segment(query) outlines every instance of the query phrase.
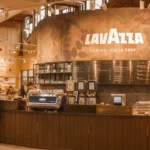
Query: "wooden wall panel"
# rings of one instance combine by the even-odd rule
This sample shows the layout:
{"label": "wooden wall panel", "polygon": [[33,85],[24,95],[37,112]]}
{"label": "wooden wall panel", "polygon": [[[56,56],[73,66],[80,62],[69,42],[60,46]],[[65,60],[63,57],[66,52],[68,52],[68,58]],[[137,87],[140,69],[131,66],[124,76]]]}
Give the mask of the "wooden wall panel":
{"label": "wooden wall panel", "polygon": [[74,135],[73,129],[74,121],[73,123],[74,117],[70,115],[67,115],[66,118],[66,149],[72,149],[73,147],[74,137],[73,139]]}
{"label": "wooden wall panel", "polygon": [[131,150],[131,142],[132,128],[131,129],[132,125],[131,127],[132,122],[131,121],[131,117],[126,117],[122,118],[123,127],[122,125],[123,129],[123,136],[122,134],[123,142],[122,149],[124,150],[128,150],[126,149]]}
{"label": "wooden wall panel", "polygon": [[38,138],[37,136],[38,140],[37,144],[38,142],[38,148],[43,148],[44,146],[44,115],[42,114],[40,115],[39,113],[38,118]]}
{"label": "wooden wall panel", "polygon": [[49,131],[48,118],[48,114],[44,114],[46,115],[43,115],[43,148],[48,149],[48,144],[49,140],[48,137]]}
{"label": "wooden wall panel", "polygon": [[88,133],[89,135],[88,130],[88,117],[76,115],[67,115],[66,118],[66,149],[77,150],[87,150],[88,148]]}
{"label": "wooden wall panel", "polygon": [[89,150],[96,150],[96,144],[95,146],[96,140],[96,131],[95,133],[96,129],[96,126],[97,122],[96,121],[96,117],[94,116],[90,116],[89,119],[89,143],[88,141]]}
{"label": "wooden wall panel", "polygon": [[122,117],[116,117],[115,125],[116,123],[115,127],[115,131],[116,135],[115,136],[115,140],[116,150],[122,150],[123,148],[123,126]]}
{"label": "wooden wall panel", "polygon": [[21,145],[26,146],[27,144],[26,140],[27,142],[27,133],[26,126],[27,122],[26,113],[22,113],[21,116],[20,121],[21,119],[20,125],[21,123],[20,130],[20,136],[21,142],[20,140],[21,144]]}
{"label": "wooden wall panel", "polygon": [[21,144],[20,141],[20,122],[21,114],[20,113],[16,113],[16,126],[15,139],[15,143],[16,145],[20,145]]}
{"label": "wooden wall panel", "polygon": [[147,123],[148,127],[148,131],[147,129],[148,133],[148,150],[150,150],[150,118],[148,116],[147,120],[149,121]]}
{"label": "wooden wall panel", "polygon": [[139,147],[140,140],[139,142],[140,138],[140,122],[139,117],[132,117],[131,120],[132,118],[131,124],[132,128],[131,143],[131,149],[133,150],[136,149],[134,150],[139,150],[140,146]]}
{"label": "wooden wall panel", "polygon": [[88,127],[88,116],[84,116],[80,119],[82,119],[81,124],[82,128],[81,133],[81,137],[82,149],[80,150],[88,150],[88,143],[87,145],[88,141],[89,130]]}
{"label": "wooden wall panel", "polygon": [[139,133],[140,134],[139,137],[140,137],[139,142],[139,150],[147,150],[148,146],[148,141],[147,134],[148,136],[147,131],[147,129],[148,125],[147,127],[148,122],[146,118],[144,117],[142,118],[141,116],[139,121],[141,122],[139,122],[140,126]]}
{"label": "wooden wall panel", "polygon": [[3,125],[2,118],[2,113],[0,111],[0,143],[2,140],[2,135],[3,137],[2,132]]}
{"label": "wooden wall panel", "polygon": [[108,141],[107,132],[108,128],[107,125],[107,121],[109,121],[105,119],[107,118],[103,116],[98,116],[94,119],[96,119],[95,122],[95,140],[96,148],[94,149],[98,150],[101,149],[106,150],[107,148],[107,139]]}
{"label": "wooden wall panel", "polygon": [[6,143],[13,144],[15,141],[15,114],[7,112],[3,112],[5,113],[2,113],[2,121],[1,119],[2,123],[2,131],[3,129],[2,134],[2,141],[4,141]]}
{"label": "wooden wall panel", "polygon": [[8,143],[13,144],[14,144],[15,140],[15,129],[16,131],[15,124],[15,113],[7,113],[8,117],[7,115],[8,123],[7,121],[8,125],[8,133],[9,131],[8,135],[9,139],[8,137],[9,140]]}
{"label": "wooden wall panel", "polygon": [[33,113],[34,114],[26,113],[16,113],[16,125],[15,140],[15,144],[17,145],[33,147],[37,147],[37,115]]}
{"label": "wooden wall panel", "polygon": [[55,114],[57,115],[52,115],[52,127],[53,131],[52,129],[52,135],[53,137],[52,142],[53,148],[57,148],[55,149],[59,148],[59,115]]}
{"label": "wooden wall panel", "polygon": [[107,149],[110,150],[115,150],[115,145],[116,147],[115,143],[116,139],[115,138],[115,117],[114,116],[105,117],[107,118]]}
{"label": "wooden wall panel", "polygon": [[[82,117],[78,115],[74,116],[71,117],[74,118],[73,129],[73,138],[74,136],[73,143],[73,148],[71,149],[75,150],[79,150],[83,148],[84,150],[84,147],[82,147],[82,143],[83,145],[82,140],[82,136],[84,133],[87,134],[85,125],[88,126],[88,124],[85,124],[88,122],[84,122],[86,123],[82,125],[81,123],[82,121]],[[85,131],[83,131],[83,129],[85,126]],[[86,139],[84,138],[83,138],[84,140]],[[86,145],[88,145],[87,142]],[[85,121],[87,121],[86,119]]]}
{"label": "wooden wall panel", "polygon": [[150,131],[150,121],[149,117],[127,116],[113,116],[91,115],[65,114],[55,114],[35,113],[13,112],[0,112],[0,142],[25,146],[37,148],[54,149],[84,150],[127,150],[150,150],[150,137],[149,139]]}
{"label": "wooden wall panel", "polygon": [[31,135],[32,139],[31,142],[32,140],[31,147],[36,147],[34,148],[38,147],[37,144],[38,146],[37,139],[38,132],[37,129],[37,114],[31,114],[32,116],[31,129],[32,133],[31,131]]}
{"label": "wooden wall panel", "polygon": [[66,147],[66,116],[64,115],[60,115],[59,120],[60,120],[59,123],[59,148],[61,148],[65,149]]}
{"label": "wooden wall panel", "polygon": [[27,118],[26,123],[26,132],[27,130],[26,135],[27,136],[26,139],[27,137],[26,142],[26,146],[27,146],[31,147],[32,143],[32,137],[33,139],[32,134],[32,127],[31,129],[32,125],[32,115],[27,113],[26,114],[26,120]]}

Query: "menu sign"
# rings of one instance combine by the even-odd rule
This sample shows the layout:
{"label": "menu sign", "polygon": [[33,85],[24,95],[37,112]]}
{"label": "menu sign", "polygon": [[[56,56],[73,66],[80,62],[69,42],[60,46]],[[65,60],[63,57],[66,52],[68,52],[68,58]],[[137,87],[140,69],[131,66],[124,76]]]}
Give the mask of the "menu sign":
{"label": "menu sign", "polygon": [[73,79],[76,80],[90,80],[90,72],[91,74],[90,67],[90,61],[75,61],[77,62],[73,62]]}
{"label": "menu sign", "polygon": [[137,61],[136,64],[136,83],[139,84],[150,84],[150,61]]}
{"label": "menu sign", "polygon": [[91,69],[92,73],[92,80],[94,80],[98,82],[98,83],[102,83],[106,84],[104,83],[108,84],[112,83],[112,61],[92,61]]}
{"label": "menu sign", "polygon": [[134,78],[133,80],[134,72],[134,65],[132,64],[135,64],[131,61],[113,61],[113,83],[116,84],[130,84],[134,83]]}
{"label": "menu sign", "polygon": [[99,60],[97,61],[80,61],[74,62],[73,67],[73,79],[76,80],[94,80],[98,82],[96,83],[103,84],[150,84],[150,61],[132,60],[134,61],[122,60],[111,61],[107,60],[106,61],[102,60]]}

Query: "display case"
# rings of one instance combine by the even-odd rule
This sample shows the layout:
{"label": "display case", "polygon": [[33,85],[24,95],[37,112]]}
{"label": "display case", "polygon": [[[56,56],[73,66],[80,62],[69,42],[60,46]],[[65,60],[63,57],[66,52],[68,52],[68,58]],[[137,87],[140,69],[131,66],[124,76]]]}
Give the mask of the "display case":
{"label": "display case", "polygon": [[72,79],[72,62],[48,62],[50,63],[34,64],[33,68],[34,72],[34,83],[37,84],[56,84],[54,85],[59,84],[57,85],[61,84],[65,84],[66,82],[66,80],[68,80]]}
{"label": "display case", "polygon": [[146,115],[150,116],[150,101],[143,101],[135,103],[132,107],[132,114],[135,115]]}

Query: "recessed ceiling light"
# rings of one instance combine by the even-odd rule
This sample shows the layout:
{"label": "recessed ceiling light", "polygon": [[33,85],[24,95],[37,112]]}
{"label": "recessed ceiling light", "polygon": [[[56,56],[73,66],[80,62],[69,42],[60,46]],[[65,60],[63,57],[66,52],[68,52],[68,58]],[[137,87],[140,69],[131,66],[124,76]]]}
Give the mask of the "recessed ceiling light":
{"label": "recessed ceiling light", "polygon": [[0,8],[0,12],[1,14],[4,10],[4,8]]}

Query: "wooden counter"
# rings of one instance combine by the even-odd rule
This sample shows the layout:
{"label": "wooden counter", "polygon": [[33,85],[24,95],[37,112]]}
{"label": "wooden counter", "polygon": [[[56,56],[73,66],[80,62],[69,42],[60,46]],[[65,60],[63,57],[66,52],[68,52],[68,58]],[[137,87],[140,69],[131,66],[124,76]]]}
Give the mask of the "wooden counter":
{"label": "wooden counter", "polygon": [[43,148],[51,150],[63,149],[76,150],[150,150],[150,137],[149,139],[150,131],[150,117],[146,116],[119,115],[106,115],[88,114],[54,113],[33,112],[17,111],[0,111],[0,143],[6,143],[37,148]]}
{"label": "wooden counter", "polygon": [[113,114],[117,115],[115,114],[128,115],[132,115],[132,106],[109,106],[93,105],[70,105],[72,104],[68,105],[67,104],[65,105],[64,106],[64,112],[69,113],[90,113],[105,114]]}
{"label": "wooden counter", "polygon": [[26,101],[16,100],[18,99],[14,100],[0,100],[0,110],[25,110],[26,105]]}
{"label": "wooden counter", "polygon": [[68,104],[64,105],[64,112],[69,113],[96,113],[96,105],[83,105],[71,104]]}
{"label": "wooden counter", "polygon": [[96,113],[99,114],[109,114],[107,115],[111,114],[115,114],[114,115],[118,114],[123,115],[132,115],[132,106],[106,106],[96,105]]}

